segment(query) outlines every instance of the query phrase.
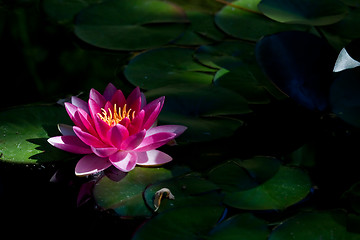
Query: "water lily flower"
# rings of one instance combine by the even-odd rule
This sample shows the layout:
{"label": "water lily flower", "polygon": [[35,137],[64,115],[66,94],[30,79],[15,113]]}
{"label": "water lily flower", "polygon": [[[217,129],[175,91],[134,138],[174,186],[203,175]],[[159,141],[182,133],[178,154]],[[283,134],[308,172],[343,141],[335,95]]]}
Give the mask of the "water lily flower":
{"label": "water lily flower", "polygon": [[173,160],[169,155],[156,149],[172,140],[181,134],[186,130],[186,126],[176,125],[170,125],[154,126],[158,116],[163,106],[165,97],[161,97],[147,104],[145,96],[138,87],[133,90],[129,96],[125,98],[121,90],[118,90],[111,82],[106,88],[102,95],[96,89],[91,89],[88,102],[74,96],[71,99],[71,103],[66,101],[65,106],[67,112],[75,126],[59,124],[59,130],[63,135],[54,137],[47,139],[50,144],[62,150],[78,154],[86,154],[78,162],[75,168],[75,173],[80,176],[92,174],[102,171],[113,165],[118,169],[124,172],[130,172],[136,165],[151,166],[157,166]]}

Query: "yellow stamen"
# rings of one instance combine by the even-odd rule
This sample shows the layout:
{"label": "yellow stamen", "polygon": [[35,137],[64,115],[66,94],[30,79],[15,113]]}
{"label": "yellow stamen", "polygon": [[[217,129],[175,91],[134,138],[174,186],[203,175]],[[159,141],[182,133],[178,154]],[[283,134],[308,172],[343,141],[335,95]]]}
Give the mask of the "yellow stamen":
{"label": "yellow stamen", "polygon": [[[119,106],[118,110],[116,104],[114,104],[113,109],[112,111],[109,107],[107,112],[104,108],[101,108],[102,113],[97,113],[98,116],[105,122],[110,126],[113,126],[117,124],[123,120],[125,118],[129,118],[127,119],[131,120],[134,119],[135,115],[135,111],[133,111],[132,110],[132,109],[127,110],[127,106],[125,103],[122,110]],[[133,112],[132,113],[131,115],[132,119],[130,119],[130,115],[131,111]]]}

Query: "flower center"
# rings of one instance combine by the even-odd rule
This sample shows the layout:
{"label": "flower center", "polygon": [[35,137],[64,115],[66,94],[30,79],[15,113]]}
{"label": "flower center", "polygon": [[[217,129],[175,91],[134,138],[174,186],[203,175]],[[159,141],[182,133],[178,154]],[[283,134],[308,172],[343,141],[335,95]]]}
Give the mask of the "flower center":
{"label": "flower center", "polygon": [[118,109],[115,103],[113,107],[113,108],[113,110],[109,108],[106,110],[103,108],[101,108],[102,113],[97,113],[98,116],[105,122],[110,126],[114,126],[120,122],[125,118],[128,118],[130,121],[130,113],[132,112],[131,117],[133,120],[135,116],[135,111],[131,111],[133,110],[130,108],[128,111],[127,109],[127,105],[125,104],[121,110],[120,106]]}

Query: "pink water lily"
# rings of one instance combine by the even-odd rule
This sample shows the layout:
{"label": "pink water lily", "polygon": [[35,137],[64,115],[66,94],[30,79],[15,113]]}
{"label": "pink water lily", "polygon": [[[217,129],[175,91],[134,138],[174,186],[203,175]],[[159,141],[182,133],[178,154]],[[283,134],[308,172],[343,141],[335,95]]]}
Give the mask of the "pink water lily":
{"label": "pink water lily", "polygon": [[130,172],[136,165],[151,166],[157,166],[173,160],[168,154],[155,149],[174,139],[185,131],[186,127],[178,125],[172,125],[154,126],[158,116],[163,106],[165,97],[161,97],[147,104],[145,97],[138,87],[133,90],[129,96],[125,98],[121,90],[118,90],[111,82],[106,88],[102,95],[96,89],[91,89],[88,102],[74,96],[71,99],[71,103],[66,101],[65,106],[67,112],[75,126],[59,124],[59,129],[62,135],[47,139],[50,144],[62,150],[78,154],[87,154],[80,159],[75,168],[76,175],[88,175],[102,171],[113,165],[118,169],[124,172]]}

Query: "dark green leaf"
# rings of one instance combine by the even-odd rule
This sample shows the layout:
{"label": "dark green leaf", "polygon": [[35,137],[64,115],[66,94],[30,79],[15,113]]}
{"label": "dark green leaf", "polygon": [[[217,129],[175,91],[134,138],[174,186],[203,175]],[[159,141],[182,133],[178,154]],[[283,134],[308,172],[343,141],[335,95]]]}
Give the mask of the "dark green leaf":
{"label": "dark green leaf", "polygon": [[348,10],[347,6],[338,0],[319,0],[315,1],[311,0],[294,0],[290,1],[284,0],[263,0],[258,4],[258,9],[263,13],[270,18],[282,23],[300,24],[315,25],[315,26],[326,25],[332,24],[339,21],[347,14]]}
{"label": "dark green leaf", "polygon": [[257,3],[261,1],[257,0],[256,1],[250,0],[237,0],[239,1],[232,2],[231,5],[226,6],[220,11],[216,15],[215,19],[216,23],[223,31],[232,36],[242,39],[257,41],[262,36],[274,33],[294,29],[304,29],[298,26],[292,25],[283,24],[272,20],[266,17],[260,13],[257,9]]}
{"label": "dark green leaf", "polygon": [[260,220],[250,213],[242,213],[244,214],[239,214],[227,219],[216,226],[210,233],[207,239],[210,240],[233,240],[237,239],[256,240],[266,240],[269,233],[269,230],[267,224],[264,220]]}
{"label": "dark green leaf", "polygon": [[95,46],[107,49],[116,50],[136,50],[149,48],[166,44],[179,36],[185,29],[186,18],[183,10],[175,5],[166,2],[154,0],[111,0],[95,5],[93,5],[81,11],[77,18],[75,26],[75,33],[79,38],[88,43]]}
{"label": "dark green leaf", "polygon": [[48,105],[29,105],[27,106],[21,106],[13,108],[0,112],[0,159],[6,161],[17,163],[23,163],[30,164],[43,163],[70,159],[74,157],[73,155],[58,149],[50,145],[47,141],[48,138],[54,136],[61,135],[57,128],[57,124],[62,123],[66,123],[71,124],[71,121],[63,107]]}
{"label": "dark green leaf", "polygon": [[147,168],[137,167],[127,174],[125,178],[118,182],[113,181],[105,176],[95,185],[93,192],[96,203],[101,207],[105,209],[112,209],[119,215],[123,217],[138,217],[151,216],[152,212],[146,205],[143,198],[143,192],[147,185],[170,178],[179,173],[173,173],[169,170],[162,168]]}
{"label": "dark green leaf", "polygon": [[191,49],[170,47],[171,48],[161,48],[147,51],[133,58],[125,69],[125,76],[131,83],[145,89],[152,89],[174,84],[188,83],[197,84],[211,84],[215,70],[202,65],[193,60],[193,50]]}
{"label": "dark green leaf", "polygon": [[244,160],[234,160],[214,168],[209,173],[209,180],[215,183],[224,190],[225,194],[224,203],[236,208],[252,210],[284,209],[304,199],[310,191],[311,187],[311,183],[307,174],[303,171],[297,168],[293,168],[284,166],[280,166],[280,162],[274,158],[268,157],[255,157],[255,158]]}
{"label": "dark green leaf", "polygon": [[165,197],[162,198],[159,210],[157,212],[165,211],[169,209],[187,206],[191,206],[195,208],[198,206],[210,205],[214,205],[219,204],[222,199],[220,195],[213,190],[219,189],[216,185],[200,177],[195,174],[191,174],[187,175],[178,177],[151,185],[147,187],[144,193],[144,198],[146,202],[149,207],[155,210],[154,203],[154,197],[156,192],[164,188],[169,189],[176,199],[171,200]]}
{"label": "dark green leaf", "polygon": [[276,240],[293,239],[302,240],[315,239],[330,240],[334,239],[341,240],[352,240],[359,239],[360,235],[352,233],[347,232],[346,225],[346,214],[341,211],[330,211],[326,212],[322,212],[302,213],[286,221],[276,228],[270,235],[269,240]]}
{"label": "dark green leaf", "polygon": [[251,111],[246,100],[239,95],[232,91],[211,85],[207,86],[185,85],[180,86],[171,86],[157,89],[147,92],[147,96],[151,98],[162,96],[166,96],[166,100],[162,111],[159,118],[160,122],[167,124],[179,124],[187,126],[188,130],[179,138],[188,142],[213,140],[222,137],[231,136],[237,128],[241,126],[242,122],[237,119],[231,118],[231,115],[250,113]]}
{"label": "dark green leaf", "polygon": [[156,216],[152,219],[144,224],[134,235],[133,240],[166,240],[170,239],[175,240],[185,240],[183,239],[192,240],[203,239],[211,229],[219,220],[223,214],[224,208],[216,205],[214,206],[205,206],[176,208],[169,211],[166,211]]}

